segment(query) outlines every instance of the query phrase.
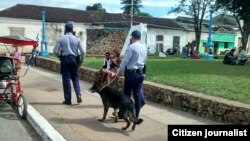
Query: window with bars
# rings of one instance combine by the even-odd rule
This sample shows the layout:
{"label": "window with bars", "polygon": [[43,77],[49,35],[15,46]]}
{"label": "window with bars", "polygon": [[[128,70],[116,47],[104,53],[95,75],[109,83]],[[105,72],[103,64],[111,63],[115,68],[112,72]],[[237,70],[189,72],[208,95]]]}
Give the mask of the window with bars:
{"label": "window with bars", "polygon": [[156,41],[164,41],[164,36],[162,35],[157,35],[156,37]]}
{"label": "window with bars", "polygon": [[25,28],[19,27],[9,27],[10,31],[10,36],[14,36],[15,35],[24,37],[25,32]]}
{"label": "window with bars", "polygon": [[157,35],[156,38],[156,51],[159,52],[164,52],[164,36],[162,35]]}
{"label": "window with bars", "polygon": [[156,47],[158,52],[164,52],[163,49],[163,43],[156,43]]}
{"label": "window with bars", "polygon": [[173,47],[180,47],[180,36],[174,36],[173,39]]}

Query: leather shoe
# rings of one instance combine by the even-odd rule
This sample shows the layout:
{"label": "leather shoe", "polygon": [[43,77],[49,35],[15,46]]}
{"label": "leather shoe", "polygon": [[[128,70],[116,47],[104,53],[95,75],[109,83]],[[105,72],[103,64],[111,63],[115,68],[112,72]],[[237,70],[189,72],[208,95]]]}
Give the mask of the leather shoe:
{"label": "leather shoe", "polygon": [[79,96],[77,96],[77,103],[81,103],[82,101],[81,97]]}
{"label": "leather shoe", "polygon": [[67,105],[71,105],[71,102],[63,101],[63,104]]}

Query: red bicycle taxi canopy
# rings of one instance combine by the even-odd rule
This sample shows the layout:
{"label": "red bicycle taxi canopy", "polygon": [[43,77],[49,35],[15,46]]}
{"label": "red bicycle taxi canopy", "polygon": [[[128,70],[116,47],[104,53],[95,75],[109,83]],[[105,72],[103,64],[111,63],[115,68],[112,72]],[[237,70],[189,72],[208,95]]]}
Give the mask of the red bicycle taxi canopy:
{"label": "red bicycle taxi canopy", "polygon": [[31,39],[26,37],[16,36],[1,36],[0,39],[0,43],[9,44],[21,46],[30,46],[37,47],[38,45],[37,41]]}

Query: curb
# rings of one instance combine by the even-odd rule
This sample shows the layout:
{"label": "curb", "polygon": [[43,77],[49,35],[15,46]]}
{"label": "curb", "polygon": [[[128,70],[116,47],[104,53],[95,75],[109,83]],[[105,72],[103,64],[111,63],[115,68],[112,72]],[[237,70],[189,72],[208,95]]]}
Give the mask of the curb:
{"label": "curb", "polygon": [[27,115],[27,119],[28,121],[36,131],[42,139],[44,141],[66,141],[66,139],[54,129],[42,115],[38,112],[30,105],[28,105],[27,108],[28,111]]}

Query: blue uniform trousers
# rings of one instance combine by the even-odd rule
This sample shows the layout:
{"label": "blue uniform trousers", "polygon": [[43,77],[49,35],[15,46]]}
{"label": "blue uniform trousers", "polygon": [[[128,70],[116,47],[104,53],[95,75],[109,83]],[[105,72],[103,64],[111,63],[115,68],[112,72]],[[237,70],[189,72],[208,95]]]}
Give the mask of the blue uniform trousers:
{"label": "blue uniform trousers", "polygon": [[139,116],[141,106],[142,98],[141,94],[142,83],[144,79],[144,77],[142,71],[135,71],[131,72],[127,71],[125,76],[124,93],[130,97],[131,97],[131,92],[133,92],[134,99],[135,105],[135,113],[138,118]]}
{"label": "blue uniform trousers", "polygon": [[141,106],[145,105],[146,103],[143,90],[141,88],[140,92],[141,100]]}
{"label": "blue uniform trousers", "polygon": [[74,56],[68,56],[66,57],[62,57],[61,60],[61,71],[63,84],[64,96],[65,102],[70,102],[71,104],[71,84],[70,79],[72,80],[74,88],[76,95],[77,96],[81,96],[80,89],[78,74],[78,68],[76,60]]}

